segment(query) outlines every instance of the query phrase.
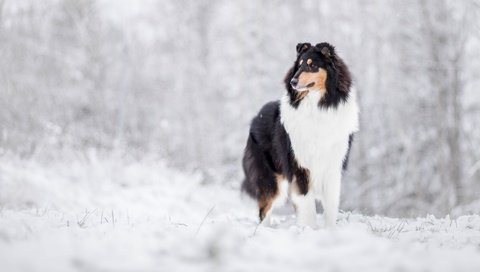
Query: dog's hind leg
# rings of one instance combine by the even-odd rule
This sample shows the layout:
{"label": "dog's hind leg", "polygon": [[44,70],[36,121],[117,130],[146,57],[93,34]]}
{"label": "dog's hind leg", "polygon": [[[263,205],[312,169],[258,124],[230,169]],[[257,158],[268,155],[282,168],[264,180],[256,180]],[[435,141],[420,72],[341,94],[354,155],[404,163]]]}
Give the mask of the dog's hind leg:
{"label": "dog's hind leg", "polygon": [[[274,208],[284,205],[288,198],[289,182],[285,180],[284,176],[279,174],[275,174],[276,189],[274,194],[266,194],[260,197],[258,201],[259,211],[259,217],[262,224],[268,226],[272,226],[271,218],[271,214]],[[273,187],[273,184],[270,186]]]}
{"label": "dog's hind leg", "polygon": [[259,218],[261,222],[269,215],[273,205],[279,194],[279,179],[284,180],[283,176],[275,172],[272,160],[269,154],[262,149],[251,134],[248,140],[243,160],[243,166],[246,178],[242,186],[244,191],[257,200],[259,211]]}
{"label": "dog's hind leg", "polygon": [[276,198],[273,196],[265,196],[258,200],[259,214],[259,219],[261,224],[266,226],[270,226],[271,224],[271,214],[272,210],[273,202]]}

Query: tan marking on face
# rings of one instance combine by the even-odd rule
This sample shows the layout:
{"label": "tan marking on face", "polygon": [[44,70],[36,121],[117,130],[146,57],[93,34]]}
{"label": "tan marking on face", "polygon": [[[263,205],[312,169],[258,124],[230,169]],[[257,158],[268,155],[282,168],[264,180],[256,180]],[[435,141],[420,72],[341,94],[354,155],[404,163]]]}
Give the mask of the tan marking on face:
{"label": "tan marking on face", "polygon": [[310,90],[318,90],[320,91],[322,96],[325,94],[326,90],[325,84],[327,77],[327,71],[321,68],[316,72],[302,72],[299,77],[298,80],[298,86],[307,86],[307,85],[312,83],[313,81],[314,85],[306,89]]}
{"label": "tan marking on face", "polygon": [[308,66],[309,65],[312,63],[312,59],[308,59],[307,62]]}

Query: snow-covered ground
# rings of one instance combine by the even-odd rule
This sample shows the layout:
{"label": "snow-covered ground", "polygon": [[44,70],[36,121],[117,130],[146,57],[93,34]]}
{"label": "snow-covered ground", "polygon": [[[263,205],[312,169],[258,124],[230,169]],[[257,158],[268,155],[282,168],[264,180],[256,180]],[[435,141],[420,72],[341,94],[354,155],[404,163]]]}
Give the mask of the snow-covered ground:
{"label": "snow-covered ground", "polygon": [[405,219],[366,216],[345,212],[341,214],[336,231],[296,227],[293,214],[283,213],[274,215],[275,223],[273,227],[257,227],[256,208],[254,203],[246,197],[242,197],[236,188],[215,184],[204,184],[200,175],[182,173],[170,169],[155,160],[132,162],[110,158],[99,159],[95,155],[70,161],[42,163],[4,158],[0,160],[0,271],[201,271],[423,271],[480,271],[480,219],[479,215],[437,219],[431,216],[425,218]]}

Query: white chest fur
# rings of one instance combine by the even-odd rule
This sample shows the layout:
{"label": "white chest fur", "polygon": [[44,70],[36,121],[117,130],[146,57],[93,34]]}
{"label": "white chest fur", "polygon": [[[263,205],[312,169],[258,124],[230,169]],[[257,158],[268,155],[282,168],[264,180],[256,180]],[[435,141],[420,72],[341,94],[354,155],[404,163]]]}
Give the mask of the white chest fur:
{"label": "white chest fur", "polygon": [[320,98],[320,92],[311,92],[303,99],[297,109],[293,108],[289,103],[289,98],[286,94],[281,101],[281,121],[289,135],[295,157],[300,166],[308,169],[313,182],[314,187],[322,186],[323,182],[328,182],[330,175],[335,175],[341,172],[342,163],[348,148],[348,139],[350,134],[358,130],[358,109],[355,92],[352,90],[349,98],[346,103],[342,103],[336,108],[324,109],[318,108],[318,102]]}

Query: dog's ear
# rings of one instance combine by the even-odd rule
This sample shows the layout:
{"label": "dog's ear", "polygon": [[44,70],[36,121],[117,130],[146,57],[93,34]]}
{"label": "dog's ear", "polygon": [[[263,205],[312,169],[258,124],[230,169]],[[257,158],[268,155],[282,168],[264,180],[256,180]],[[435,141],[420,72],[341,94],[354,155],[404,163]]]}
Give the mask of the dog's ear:
{"label": "dog's ear", "polygon": [[298,43],[296,47],[297,55],[299,55],[311,47],[311,44],[309,43]]}
{"label": "dog's ear", "polygon": [[330,49],[328,47],[324,47],[321,49],[321,53],[326,57],[329,58],[331,55]]}
{"label": "dog's ear", "polygon": [[327,61],[326,69],[327,71],[327,75],[326,86],[327,92],[331,94],[335,92],[342,93],[348,93],[352,81],[350,73],[347,67],[341,58],[336,55],[335,50],[333,46],[327,43],[320,43],[315,46],[316,48]]}
{"label": "dog's ear", "polygon": [[335,50],[333,46],[325,42],[324,42],[316,45],[315,47],[325,58],[329,59],[333,58],[335,54]]}

